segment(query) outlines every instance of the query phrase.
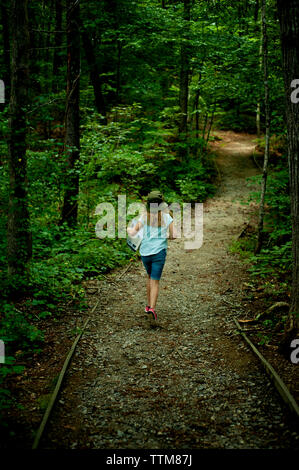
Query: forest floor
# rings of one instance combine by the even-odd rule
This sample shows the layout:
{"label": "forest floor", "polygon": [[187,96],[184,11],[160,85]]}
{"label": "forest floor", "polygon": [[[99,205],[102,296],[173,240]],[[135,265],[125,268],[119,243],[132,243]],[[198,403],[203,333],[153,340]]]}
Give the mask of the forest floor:
{"label": "forest floor", "polygon": [[[259,296],[253,302],[247,297],[249,277],[246,264],[228,248],[249,223],[255,224],[256,208],[255,203],[245,204],[250,191],[246,184],[246,178],[259,173],[251,157],[255,147],[253,135],[219,131],[212,146],[221,178],[217,194],[204,203],[203,243],[200,249],[185,250],[183,238],[169,242],[166,262],[161,281],[157,306],[158,322],[152,323],[144,312],[146,276],[141,261],[134,262],[127,272],[122,268],[113,271],[102,281],[91,280],[85,283],[89,307],[99,302],[79,343],[45,435],[40,444],[41,449],[261,449],[299,448],[299,435],[296,431],[296,424],[258,361],[237,331],[233,319],[251,317],[266,307]],[[71,315],[51,326],[46,333],[45,350],[27,369],[16,387],[17,398],[25,407],[19,411],[19,428],[8,446],[31,448],[33,438],[42,416],[42,401],[47,398],[74,337],[73,330],[82,325],[88,315],[88,311],[83,315]],[[280,357],[275,359],[277,350],[264,347],[265,351],[289,380],[298,382],[298,367]]]}

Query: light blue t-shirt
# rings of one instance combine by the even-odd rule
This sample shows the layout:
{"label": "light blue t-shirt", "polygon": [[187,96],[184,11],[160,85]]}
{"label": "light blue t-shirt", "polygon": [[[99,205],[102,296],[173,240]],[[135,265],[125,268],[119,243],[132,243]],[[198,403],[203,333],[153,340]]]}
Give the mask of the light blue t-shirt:
{"label": "light blue t-shirt", "polygon": [[167,230],[173,219],[169,214],[162,214],[164,224],[158,227],[147,225],[146,220],[144,217],[140,219],[143,225],[143,236],[142,241],[140,245],[140,256],[147,256],[158,253],[165,248],[167,251]]}

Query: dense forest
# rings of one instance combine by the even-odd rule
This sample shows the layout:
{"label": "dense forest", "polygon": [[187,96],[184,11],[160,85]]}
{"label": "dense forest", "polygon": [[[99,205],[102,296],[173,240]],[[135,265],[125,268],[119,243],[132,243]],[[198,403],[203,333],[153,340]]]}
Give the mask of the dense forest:
{"label": "dense forest", "polygon": [[5,361],[0,370],[0,413],[15,405],[7,380],[23,373],[25,359],[43,351],[43,325],[53,323],[63,317],[66,307],[71,305],[79,312],[87,308],[82,281],[98,278],[138,257],[127,247],[125,238],[98,239],[94,231],[99,217],[94,211],[101,202],[111,202],[117,211],[118,195],[126,195],[127,203],[142,201],[153,188],[160,188],[168,203],[204,203],[217,192],[219,170],[210,144],[217,140],[217,130],[251,134],[260,153],[255,157],[261,173],[249,179],[248,184],[259,184],[260,191],[252,191],[250,200],[256,202],[258,223],[250,234],[239,239],[231,248],[250,264],[249,271],[253,283],[264,288],[272,303],[282,301],[290,305],[288,312],[267,320],[268,336],[260,338],[264,344],[278,325],[283,343],[297,336],[299,327],[298,134],[299,61],[298,54],[299,0],[141,0],[44,0],[37,2],[26,0],[1,0],[0,5],[0,167],[0,286],[0,339],[5,343]]}

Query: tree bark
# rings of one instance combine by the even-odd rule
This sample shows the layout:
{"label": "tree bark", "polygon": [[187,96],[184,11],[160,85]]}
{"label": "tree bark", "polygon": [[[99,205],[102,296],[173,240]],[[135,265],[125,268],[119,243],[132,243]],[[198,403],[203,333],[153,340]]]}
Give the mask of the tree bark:
{"label": "tree bark", "polygon": [[213,104],[212,114],[210,120],[207,136],[206,140],[205,149],[206,149],[210,138],[210,134],[212,127],[214,119],[215,112],[216,110],[216,103],[217,105],[216,99]]}
{"label": "tree bark", "polygon": [[[116,34],[116,38],[115,43],[116,51],[115,76],[115,99],[117,105],[120,97],[121,87],[121,66],[122,46],[122,42],[119,38],[118,34]],[[120,13],[119,8],[121,3],[116,0],[104,0],[105,10],[108,13],[110,22],[110,27],[116,31],[119,29],[120,17],[119,19]],[[114,58],[109,58],[109,62],[114,64]],[[109,64],[109,69],[111,66]]]}
{"label": "tree bark", "polygon": [[79,101],[80,60],[80,4],[79,0],[67,0],[66,4],[67,10],[67,48],[68,52],[67,75],[67,93],[65,123],[65,152],[68,162],[68,172],[66,182],[66,186],[61,216],[61,223],[66,222],[68,226],[73,227],[77,224],[78,207],[79,181],[78,170],[75,168],[80,156],[80,124]]}
{"label": "tree bark", "polygon": [[267,35],[266,12],[266,0],[262,0],[262,8],[261,10],[262,16],[263,57],[264,82],[265,102],[265,115],[266,121],[265,144],[265,148],[263,168],[261,191],[261,195],[259,211],[258,233],[258,237],[257,244],[255,251],[256,254],[260,252],[262,247],[263,237],[263,232],[265,207],[265,198],[267,182],[268,164],[269,158],[270,130],[270,109],[269,100],[268,67],[268,39]]}
{"label": "tree bark", "polygon": [[180,110],[179,125],[179,141],[180,145],[178,150],[178,154],[180,159],[181,160],[188,157],[188,149],[185,144],[186,144],[188,128],[188,106],[189,84],[190,65],[189,54],[189,47],[186,42],[188,38],[188,30],[187,25],[190,20],[191,0],[184,0],[184,10],[183,17],[185,24],[184,28],[185,30],[182,36],[181,42],[180,59],[180,68],[179,91],[179,106]]}
{"label": "tree bark", "polygon": [[10,96],[10,83],[11,79],[10,70],[10,45],[9,22],[9,12],[6,6],[2,4],[1,7],[2,32],[3,38],[3,42],[4,50],[3,52],[5,68],[4,76],[0,78],[4,80],[5,86],[5,103],[9,102]]}
{"label": "tree bark", "polygon": [[[260,100],[258,100],[256,114],[256,121],[257,137],[260,138],[261,134],[261,104]],[[259,65],[260,71],[262,71],[263,65],[263,22],[261,18],[261,25],[260,29],[261,31],[261,35],[259,53]]]}
{"label": "tree bark", "polygon": [[196,88],[194,100],[195,121],[195,125],[196,137],[197,140],[199,137],[199,103],[200,91],[200,87],[202,75],[201,71],[199,72],[198,81],[197,88]]}
{"label": "tree bark", "polygon": [[280,24],[282,55],[282,60],[284,76],[286,103],[286,117],[288,137],[288,156],[290,187],[292,230],[292,281],[291,304],[290,309],[291,329],[293,325],[297,335],[299,332],[299,134],[298,130],[299,126],[299,104],[292,99],[292,81],[299,78],[299,57],[298,53],[299,33],[299,0],[277,0],[278,12]]}
{"label": "tree bark", "polygon": [[121,62],[122,46],[121,42],[118,38],[117,43],[117,57],[116,76],[116,99],[118,103],[121,89]]}
{"label": "tree bark", "polygon": [[102,85],[99,71],[95,56],[94,49],[93,45],[88,33],[81,22],[81,34],[86,57],[89,68],[91,84],[92,84],[94,91],[95,103],[98,113],[104,117],[103,121],[106,125],[107,122],[106,115],[106,110],[104,98],[102,92]]}
{"label": "tree bark", "polygon": [[28,105],[29,73],[29,38],[27,0],[13,0],[12,7],[12,52],[11,75],[11,91],[9,109],[9,135],[8,139],[9,157],[9,198],[7,240],[8,274],[9,282],[12,293],[21,293],[25,292],[29,276],[28,262],[32,256],[30,226],[27,196],[27,173],[26,140],[27,129],[26,120],[26,109]]}
{"label": "tree bark", "polygon": [[[186,135],[187,131],[188,105],[189,74],[190,73],[189,66],[189,54],[188,47],[184,41],[186,40],[186,34],[184,34],[183,40],[181,45],[180,60],[180,75],[179,96],[180,116],[179,129],[179,133]],[[190,0],[184,0],[184,18],[185,22],[190,21],[190,11],[191,5]]]}
{"label": "tree bark", "polygon": [[254,15],[254,19],[255,23],[257,22],[259,13],[259,0],[256,0],[255,5]]}
{"label": "tree bark", "polygon": [[59,84],[57,79],[59,75],[59,72],[63,64],[61,53],[61,49],[63,37],[62,32],[61,34],[62,28],[62,0],[55,0],[55,29],[54,44],[55,50],[54,48],[53,67],[53,77],[52,88],[53,92],[57,92],[59,88]]}

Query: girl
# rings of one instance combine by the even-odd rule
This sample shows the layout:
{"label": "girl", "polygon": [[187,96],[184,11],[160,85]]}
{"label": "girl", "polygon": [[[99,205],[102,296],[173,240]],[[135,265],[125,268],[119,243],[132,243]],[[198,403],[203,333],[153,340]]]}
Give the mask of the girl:
{"label": "girl", "polygon": [[147,304],[145,311],[153,316],[153,320],[157,320],[157,315],[155,309],[159,291],[159,283],[165,263],[167,251],[167,230],[169,226],[169,238],[174,240],[173,224],[173,220],[171,216],[162,209],[168,206],[164,202],[162,194],[157,190],[150,192],[147,197],[146,212],[138,221],[134,228],[127,228],[129,235],[134,236],[143,227],[143,238],[140,247],[140,253],[142,261],[148,275],[147,284]]}

